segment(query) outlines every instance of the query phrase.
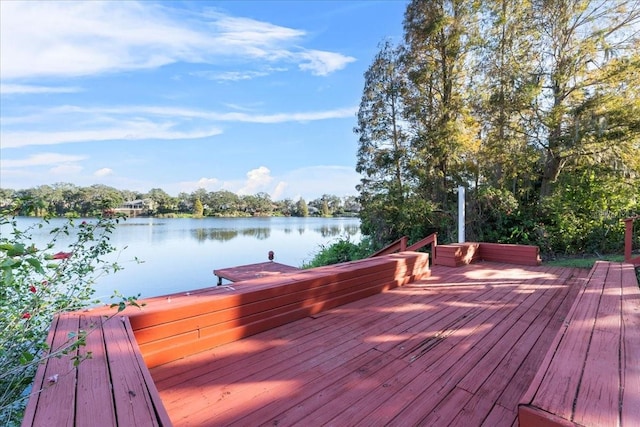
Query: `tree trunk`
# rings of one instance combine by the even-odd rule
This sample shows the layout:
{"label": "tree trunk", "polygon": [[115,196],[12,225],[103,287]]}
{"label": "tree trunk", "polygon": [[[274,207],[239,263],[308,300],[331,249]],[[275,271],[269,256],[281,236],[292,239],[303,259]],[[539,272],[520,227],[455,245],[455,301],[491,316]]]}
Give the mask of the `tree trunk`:
{"label": "tree trunk", "polygon": [[540,194],[541,199],[548,197],[553,193],[554,185],[558,177],[565,162],[564,160],[550,151],[547,151],[542,177],[542,181],[541,185]]}

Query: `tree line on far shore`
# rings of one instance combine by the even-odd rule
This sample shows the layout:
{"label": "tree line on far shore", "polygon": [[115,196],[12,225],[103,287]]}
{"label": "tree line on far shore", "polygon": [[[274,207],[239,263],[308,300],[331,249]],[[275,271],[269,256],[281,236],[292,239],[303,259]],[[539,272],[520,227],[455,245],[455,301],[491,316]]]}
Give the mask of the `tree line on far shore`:
{"label": "tree line on far shore", "polygon": [[[304,198],[295,199],[272,200],[270,195],[262,192],[252,195],[240,195],[224,190],[209,192],[201,188],[191,193],[183,192],[173,197],[160,188],[154,188],[145,193],[127,190],[121,190],[108,186],[99,184],[83,187],[68,183],[57,183],[22,190],[0,189],[0,208],[7,208],[17,201],[27,201],[32,212],[37,216],[74,217],[89,217],[120,208],[125,212],[128,205],[140,208],[135,214],[139,215],[168,217],[177,216],[190,216],[201,217],[205,216],[234,217],[259,216],[296,216],[300,217],[315,216],[357,216],[360,206],[355,196],[340,197],[327,194],[307,202]],[[27,214],[27,208],[23,211],[15,214]]]}

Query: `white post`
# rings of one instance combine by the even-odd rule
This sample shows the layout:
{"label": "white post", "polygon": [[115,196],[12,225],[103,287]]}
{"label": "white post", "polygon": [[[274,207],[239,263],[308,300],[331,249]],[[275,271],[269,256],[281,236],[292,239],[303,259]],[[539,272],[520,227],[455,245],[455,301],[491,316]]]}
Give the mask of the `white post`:
{"label": "white post", "polygon": [[465,243],[465,187],[461,186],[458,186],[458,243]]}

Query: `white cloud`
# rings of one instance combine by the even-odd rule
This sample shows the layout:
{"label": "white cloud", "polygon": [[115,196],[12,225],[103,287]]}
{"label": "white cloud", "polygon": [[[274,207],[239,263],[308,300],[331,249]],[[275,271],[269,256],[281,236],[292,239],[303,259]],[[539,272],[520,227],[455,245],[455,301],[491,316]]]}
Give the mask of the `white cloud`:
{"label": "white cloud", "polygon": [[150,139],[169,140],[193,139],[210,137],[220,134],[220,130],[215,128],[206,130],[180,131],[172,130],[172,123],[157,123],[141,120],[134,122],[123,123],[109,127],[60,131],[6,131],[2,133],[2,148],[13,148],[36,145],[53,145],[57,144],[115,140],[145,140]]}
{"label": "white cloud", "polygon": [[204,177],[197,181],[196,185],[196,189],[199,188],[210,189],[214,188],[218,188],[220,184],[218,179],[214,178],[204,178]]}
{"label": "white cloud", "polygon": [[357,195],[355,188],[359,181],[361,176],[352,168],[341,166],[319,165],[290,171],[280,176],[272,176],[270,169],[264,165],[246,172],[246,180],[222,181],[216,178],[202,178],[197,181],[189,181],[181,182],[175,185],[169,184],[165,185],[166,189],[190,193],[200,188],[213,192],[223,190],[227,190],[239,195],[254,195],[260,192],[268,193],[273,200],[291,199],[296,201],[301,197],[308,201],[318,198],[325,194],[331,194],[340,197]]}
{"label": "white cloud", "polygon": [[[278,178],[287,183],[286,191],[282,194],[284,198],[290,198],[296,200],[301,196],[308,201],[320,197],[324,194],[331,194],[341,197],[358,194],[355,188],[360,180],[360,176],[352,167],[320,165],[293,170]],[[345,192],[345,187],[350,190]]]}
{"label": "white cloud", "polygon": [[100,169],[95,171],[93,175],[97,177],[105,177],[113,174],[113,170],[109,168],[102,168]]}
{"label": "white cloud", "polygon": [[[3,130],[1,148],[14,148],[28,146],[115,140],[174,140],[207,138],[221,134],[222,130],[211,123],[218,122],[230,122],[272,124],[290,122],[305,122],[347,118],[352,119],[357,111],[356,107],[339,108],[331,110],[266,114],[235,111],[222,113],[203,110],[175,107],[137,106],[85,107],[67,105],[42,110],[20,117],[2,117]],[[8,125],[43,124],[49,128],[42,131],[10,130]],[[64,124],[64,130],[57,130],[60,124]],[[188,125],[190,130],[181,130]],[[199,126],[194,120],[201,120]]]}
{"label": "white cloud", "polygon": [[54,153],[40,153],[28,157],[25,159],[10,160],[0,159],[1,168],[22,168],[36,166],[54,165],[58,164],[76,162],[86,159],[86,156],[72,155],[66,155]]}
{"label": "white cloud", "polygon": [[279,181],[274,190],[270,193],[272,200],[278,200],[282,199],[286,189],[289,185],[285,182],[283,181]]}
{"label": "white cloud", "polygon": [[221,81],[235,81],[250,80],[255,78],[269,75],[269,72],[259,71],[233,71],[221,72],[203,71],[201,72],[195,72],[191,74],[194,75],[205,78],[210,80]]}
{"label": "white cloud", "polygon": [[66,177],[77,174],[82,171],[83,168],[81,166],[73,164],[63,164],[50,169],[50,173],[56,175],[62,175]]}
{"label": "white cloud", "polygon": [[219,64],[223,59],[242,62],[261,60],[266,64],[281,63],[298,63],[301,70],[322,76],[341,69],[355,59],[339,53],[305,49],[301,44],[305,31],[247,18],[228,16],[215,11],[202,15],[195,15],[152,2],[28,2],[0,1],[0,69],[3,79],[18,79],[53,76],[80,76],[159,67],[178,62]]}
{"label": "white cloud", "polygon": [[309,50],[298,54],[305,62],[299,63],[299,68],[304,71],[310,71],[313,75],[324,76],[344,68],[350,63],[355,61],[355,58],[332,52],[313,50]]}
{"label": "white cloud", "polygon": [[208,191],[216,191],[220,189],[222,184],[218,179],[214,178],[207,178],[203,177],[196,181],[185,181],[178,183],[176,187],[178,188],[180,192],[185,192],[190,193],[199,189],[204,189]]}
{"label": "white cloud", "polygon": [[0,94],[34,94],[57,93],[74,93],[82,91],[82,89],[77,87],[63,86],[44,86],[32,85],[10,84],[0,84]]}
{"label": "white cloud", "polygon": [[236,192],[241,195],[250,195],[265,191],[268,192],[268,186],[273,181],[273,177],[271,176],[271,172],[266,166],[260,166],[260,167],[249,171],[246,175],[247,179],[243,186]]}
{"label": "white cloud", "polygon": [[266,123],[279,123],[297,121],[312,121],[332,119],[353,118],[357,112],[357,107],[348,107],[317,111],[266,114],[239,112],[218,112],[177,107],[135,106],[93,107],[63,106],[41,112],[42,116],[57,114],[66,115],[71,113],[91,115],[153,115],[187,119],[198,118],[212,121],[231,122]]}

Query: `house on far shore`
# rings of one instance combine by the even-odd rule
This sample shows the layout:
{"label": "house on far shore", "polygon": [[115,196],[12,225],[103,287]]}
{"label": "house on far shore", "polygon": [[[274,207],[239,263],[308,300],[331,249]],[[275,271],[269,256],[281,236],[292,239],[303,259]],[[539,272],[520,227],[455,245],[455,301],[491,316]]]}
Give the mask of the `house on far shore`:
{"label": "house on far shore", "polygon": [[120,212],[125,213],[130,216],[135,216],[147,214],[155,209],[155,202],[149,198],[144,199],[139,199],[130,201],[126,201],[113,210],[116,212]]}

